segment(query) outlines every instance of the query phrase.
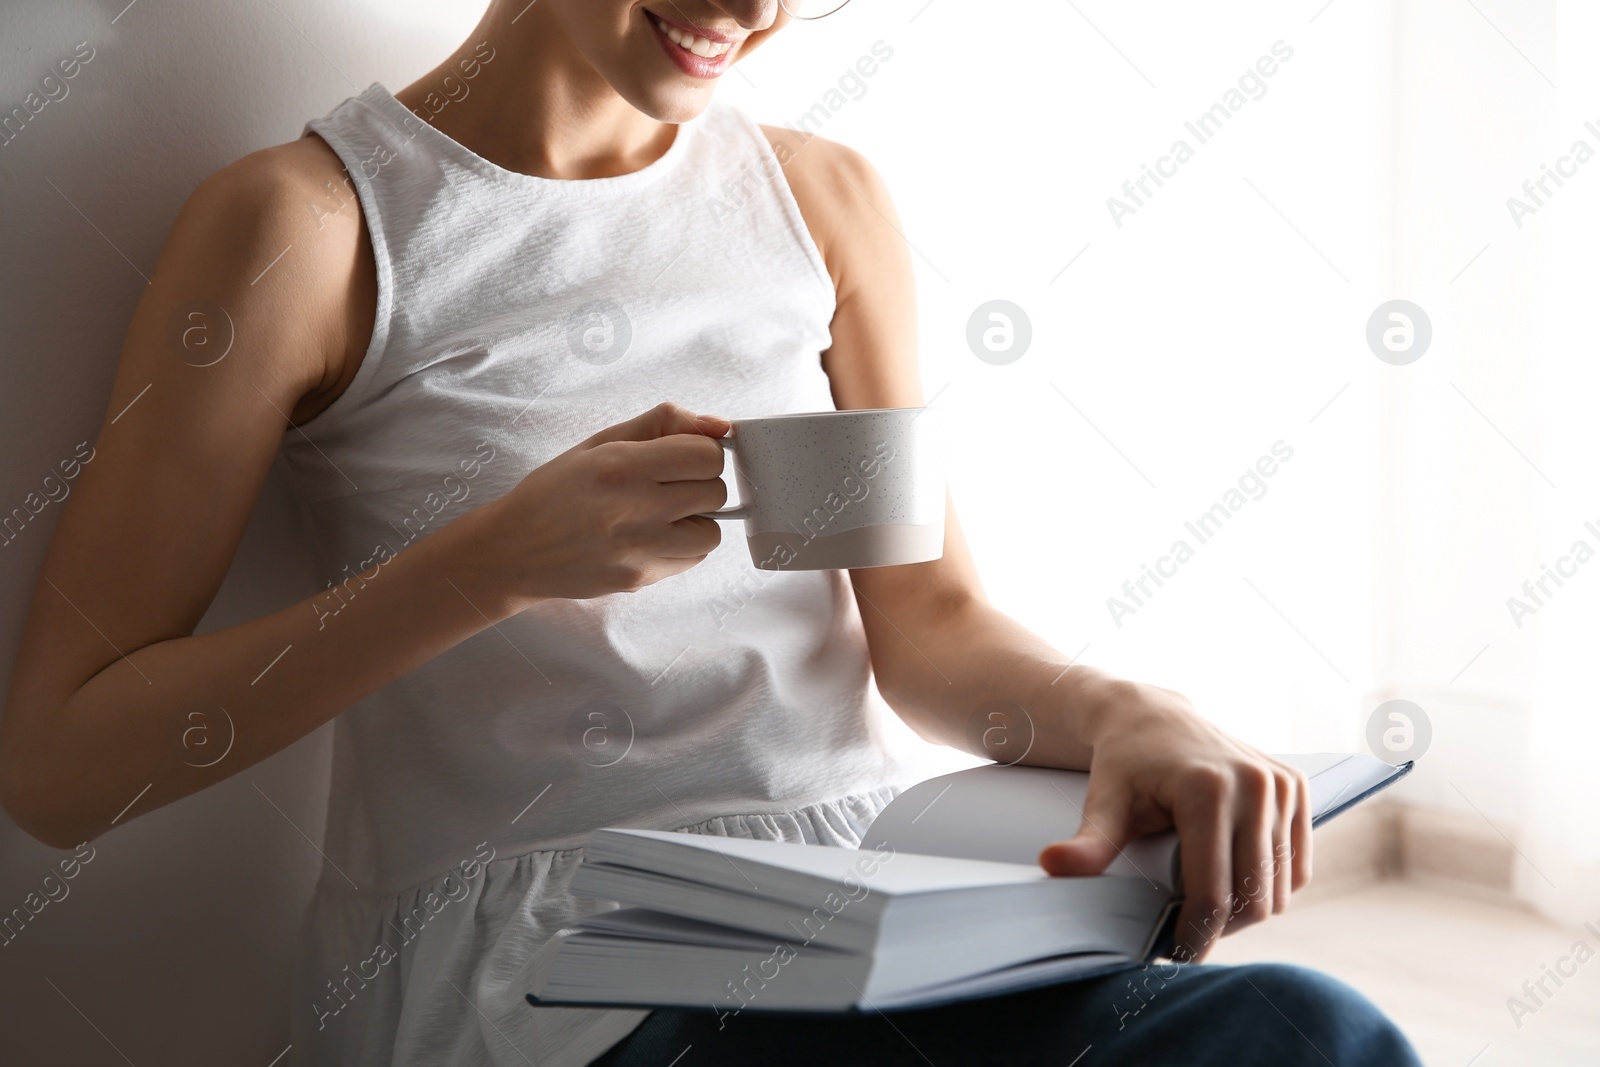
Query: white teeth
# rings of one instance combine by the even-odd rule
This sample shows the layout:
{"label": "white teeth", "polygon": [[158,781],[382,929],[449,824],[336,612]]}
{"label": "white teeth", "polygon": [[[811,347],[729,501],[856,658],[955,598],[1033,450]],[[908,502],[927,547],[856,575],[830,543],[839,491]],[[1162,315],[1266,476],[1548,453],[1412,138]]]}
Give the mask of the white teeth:
{"label": "white teeth", "polygon": [[715,42],[686,33],[669,24],[658,20],[657,24],[669,40],[677,46],[702,58],[716,58],[728,52],[732,46],[724,42]]}

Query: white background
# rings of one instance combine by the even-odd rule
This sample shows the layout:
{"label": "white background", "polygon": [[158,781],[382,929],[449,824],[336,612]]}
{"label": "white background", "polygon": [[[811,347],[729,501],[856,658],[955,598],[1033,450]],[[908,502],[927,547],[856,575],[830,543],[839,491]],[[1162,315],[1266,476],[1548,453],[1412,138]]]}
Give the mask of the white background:
{"label": "white background", "polygon": [[[822,130],[869,155],[893,189],[918,270],[926,392],[954,428],[952,484],[992,599],[1071,655],[1186,692],[1214,720],[1269,751],[1364,750],[1370,712],[1393,697],[1414,701],[1429,717],[1433,740],[1403,796],[1485,821],[1520,847],[1515,877],[1523,897],[1568,922],[1590,919],[1600,897],[1595,705],[1584,648],[1593,649],[1600,566],[1582,570],[1519,628],[1506,602],[1568,551],[1600,509],[1590,467],[1595,271],[1582,234],[1596,209],[1600,165],[1583,168],[1518,228],[1505,202],[1582,137],[1599,151],[1600,100],[1583,61],[1595,44],[1593,16],[1576,6],[1502,2],[1141,5],[1003,4],[973,23],[959,4],[854,4],[833,19],[788,31],[816,42],[759,53],[727,89],[763,118],[797,121],[877,39],[896,52]],[[1295,455],[1138,613],[1115,620],[1106,602],[1168,547],[1205,510],[1280,439]],[[1022,305],[1033,323],[1033,345],[1018,362],[996,368],[975,359],[964,341],[968,314],[994,297]],[[1381,302],[1415,301],[1431,318],[1433,343],[1417,363],[1393,367],[1367,348],[1366,321]],[[1294,52],[1220,131],[1202,144],[1186,128],[1280,40]],[[1196,154],[1120,227],[1106,203],[1181,136]]]}

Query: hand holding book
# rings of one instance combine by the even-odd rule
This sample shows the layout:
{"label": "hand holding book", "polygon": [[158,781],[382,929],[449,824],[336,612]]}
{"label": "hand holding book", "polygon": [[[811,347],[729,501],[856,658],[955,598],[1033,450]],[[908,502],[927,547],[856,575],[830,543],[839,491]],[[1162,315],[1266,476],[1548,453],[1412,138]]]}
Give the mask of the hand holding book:
{"label": "hand holding book", "polygon": [[[1173,916],[1183,901],[1187,855],[1170,829],[1117,846],[1101,876],[1051,877],[1034,862],[1042,842],[1077,832],[1089,804],[1090,776],[1082,772],[991,765],[936,778],[905,791],[874,820],[859,850],[616,828],[594,834],[573,889],[628,906],[592,917],[563,932],[540,952],[530,971],[533,1003],[710,1007],[726,1013],[745,1010],[818,1011],[919,1006],[1009,991],[1118,969],[1170,950]],[[1326,820],[1408,772],[1365,756],[1317,755],[1280,758],[1308,779],[1306,808],[1313,822]],[[1195,936],[1208,942],[1231,916],[1199,914]]]}
{"label": "hand holding book", "polygon": [[1185,877],[1185,903],[1177,923],[1176,959],[1203,960],[1217,936],[1246,927],[1286,909],[1291,893],[1309,882],[1312,856],[1310,799],[1307,779],[1296,767],[1238,742],[1193,712],[1180,694],[1140,685],[1137,699],[1124,703],[1094,741],[1082,822],[1074,837],[1043,849],[1038,861],[1051,874],[1083,876],[1101,873],[1133,840],[1174,827],[1177,831]]}

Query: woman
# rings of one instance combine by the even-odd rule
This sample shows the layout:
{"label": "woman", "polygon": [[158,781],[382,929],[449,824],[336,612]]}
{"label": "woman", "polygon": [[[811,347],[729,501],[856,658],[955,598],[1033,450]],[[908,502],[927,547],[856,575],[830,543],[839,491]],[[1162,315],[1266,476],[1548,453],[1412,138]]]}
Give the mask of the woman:
{"label": "woman", "polygon": [[[719,506],[726,416],[919,404],[911,269],[883,185],[861,157],[828,141],[761,126],[710,103],[718,78],[797,15],[828,13],[794,0],[494,0],[466,46],[397,96],[376,85],[310,124],[304,138],[250,155],[205,181],[183,209],[130,327],[97,449],[55,533],[32,605],[0,736],[5,806],[38,839],[64,848],[240,771],[331,720],[338,722],[324,870],[294,1017],[303,1062],[394,1064],[736,1062],[969,1062],[1115,1062],[1414,1063],[1402,1037],[1351,990],[1294,968],[1176,968],[1156,982],[1108,979],[884,1019],[740,1019],[725,1030],[709,1014],[530,1009],[523,1000],[532,953],[557,929],[594,905],[567,889],[588,831],[615,823],[851,846],[903,781],[867,705],[868,670],[891,707],[925,738],[965,747],[972,717],[998,701],[1025,709],[1037,734],[1029,762],[1092,770],[1084,832],[1040,856],[1055,875],[1098,873],[1132,836],[1176,825],[1188,882],[1178,952],[1197,962],[1214,936],[1278,913],[1311,873],[1304,777],[1212,728],[1179,695],[1077,666],[986,603],[953,512],[940,562],[853,572],[779,572],[727,610],[730,591],[748,589],[749,562],[702,514]],[[264,618],[194,637],[279,449],[304,506],[328,590]],[[225,727],[232,744],[220,758],[192,743]]]}

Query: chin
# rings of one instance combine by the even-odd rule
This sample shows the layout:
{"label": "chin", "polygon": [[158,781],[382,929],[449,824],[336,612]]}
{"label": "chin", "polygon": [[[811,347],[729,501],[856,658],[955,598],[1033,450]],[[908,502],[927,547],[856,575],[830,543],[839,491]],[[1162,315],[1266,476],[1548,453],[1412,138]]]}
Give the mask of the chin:
{"label": "chin", "polygon": [[657,121],[676,124],[691,120],[707,110],[713,98],[717,81],[685,78],[675,72],[647,73],[638,66],[629,65],[624,76],[607,79],[615,90],[635,109]]}
{"label": "chin", "polygon": [[666,123],[679,124],[693,119],[705,111],[712,101],[713,93],[709,89],[685,90],[676,87],[660,86],[646,91],[637,98],[628,98],[634,107],[655,120]]}

